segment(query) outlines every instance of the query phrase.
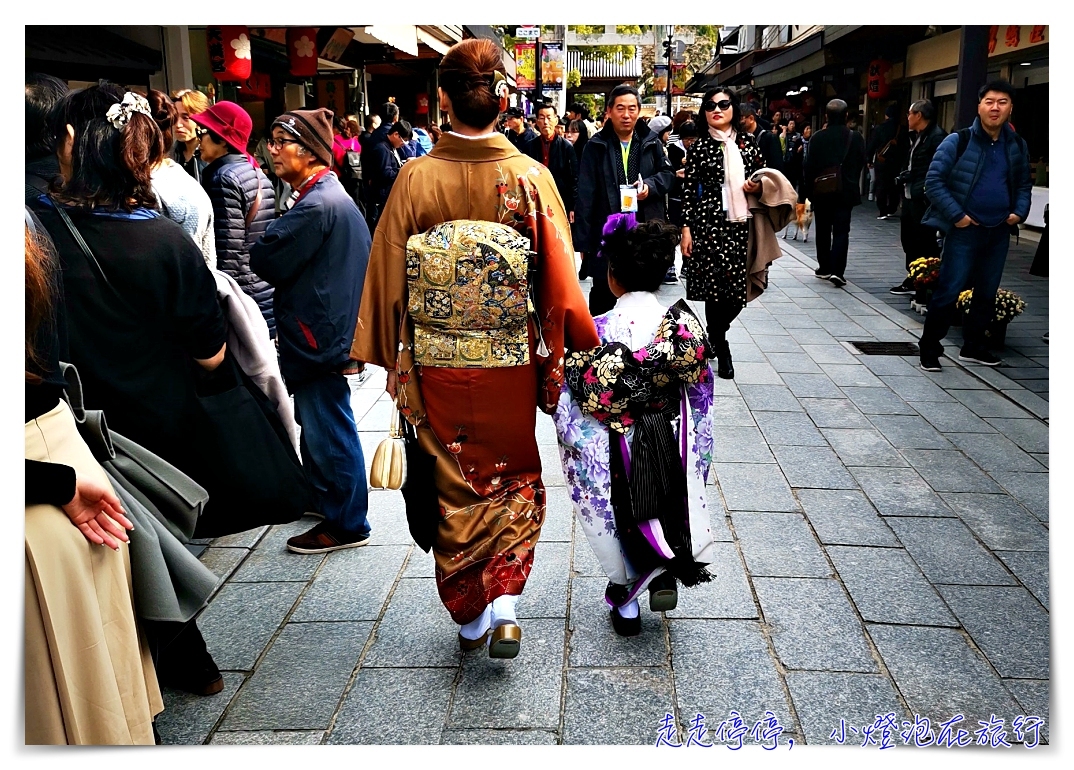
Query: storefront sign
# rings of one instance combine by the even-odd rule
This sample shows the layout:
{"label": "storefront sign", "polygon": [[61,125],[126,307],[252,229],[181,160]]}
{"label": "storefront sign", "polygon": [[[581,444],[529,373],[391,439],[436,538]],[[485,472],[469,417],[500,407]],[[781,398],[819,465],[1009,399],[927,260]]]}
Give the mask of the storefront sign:
{"label": "storefront sign", "polygon": [[515,47],[516,71],[516,88],[520,90],[536,88],[536,43],[517,43]]}
{"label": "storefront sign", "polygon": [[540,37],[540,26],[526,26],[516,28],[515,33],[516,31],[515,37],[526,39],[536,39]]}
{"label": "storefront sign", "polygon": [[312,77],[317,75],[318,61],[316,39],[317,28],[307,27],[297,27],[287,29],[287,47],[290,63],[290,71],[292,75],[299,77]]}
{"label": "storefront sign", "polygon": [[316,81],[317,106],[329,109],[336,115],[344,115],[347,111],[347,94],[348,86],[346,77],[319,77]]}
{"label": "storefront sign", "polygon": [[542,72],[542,85],[562,85],[564,81],[564,49],[562,43],[543,43],[541,52]]}
{"label": "storefront sign", "polygon": [[320,55],[323,58],[333,61],[339,61],[355,35],[354,31],[348,28],[342,27],[336,29],[332,36],[326,44]]}
{"label": "storefront sign", "polygon": [[219,27],[207,27],[206,32],[211,69],[216,79],[222,81],[244,81],[252,74],[251,42],[248,28],[243,26],[223,26]]}

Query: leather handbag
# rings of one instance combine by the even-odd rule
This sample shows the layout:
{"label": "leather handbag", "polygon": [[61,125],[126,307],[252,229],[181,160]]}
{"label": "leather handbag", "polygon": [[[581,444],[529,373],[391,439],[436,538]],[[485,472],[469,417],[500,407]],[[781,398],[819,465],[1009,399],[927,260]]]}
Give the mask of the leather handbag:
{"label": "leather handbag", "polygon": [[401,490],[404,498],[409,530],[416,544],[426,552],[429,552],[434,543],[441,518],[439,500],[435,483],[434,471],[437,458],[421,449],[418,443],[416,429],[408,420],[402,418],[402,424],[407,470],[407,478]]}
{"label": "leather handbag", "polygon": [[407,476],[407,458],[404,438],[400,430],[400,414],[398,409],[393,409],[389,431],[389,437],[381,441],[375,452],[369,476],[369,487],[378,489],[400,490],[405,483]]}
{"label": "leather handbag", "polygon": [[840,193],[843,189],[842,165],[845,161],[850,149],[853,138],[854,132],[848,129],[848,133],[846,149],[839,164],[822,168],[813,181],[813,195],[826,195]]}

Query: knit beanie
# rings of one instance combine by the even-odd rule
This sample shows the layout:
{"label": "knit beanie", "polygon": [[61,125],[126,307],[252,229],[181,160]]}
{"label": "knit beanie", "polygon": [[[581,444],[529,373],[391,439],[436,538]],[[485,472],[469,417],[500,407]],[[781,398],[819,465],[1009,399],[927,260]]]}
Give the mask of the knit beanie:
{"label": "knit beanie", "polygon": [[295,110],[284,113],[273,121],[272,127],[278,126],[295,136],[300,142],[328,167],[332,167],[333,163],[332,145],[334,136],[333,127],[334,113],[324,107],[312,110]]}

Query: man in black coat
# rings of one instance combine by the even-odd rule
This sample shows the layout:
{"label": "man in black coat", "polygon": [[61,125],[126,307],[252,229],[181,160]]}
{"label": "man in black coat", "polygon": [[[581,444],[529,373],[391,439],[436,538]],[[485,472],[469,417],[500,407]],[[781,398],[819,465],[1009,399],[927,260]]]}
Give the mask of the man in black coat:
{"label": "man in black coat", "polygon": [[523,152],[544,165],[551,173],[564,204],[564,208],[572,223],[574,220],[574,206],[577,178],[577,165],[573,146],[565,139],[556,134],[557,117],[552,104],[542,104],[537,111],[537,123],[538,135],[520,147]]}
{"label": "man in black coat", "polygon": [[896,181],[898,174],[904,167],[904,148],[903,143],[905,132],[898,120],[899,109],[895,103],[889,105],[885,112],[886,120],[874,129],[866,150],[869,169],[876,168],[875,196],[878,208],[878,219],[883,220],[893,217],[899,205],[899,186]]}
{"label": "man in black coat", "polygon": [[[369,203],[367,210],[367,218],[371,232],[375,230],[381,212],[401,167],[409,159],[405,152],[405,144],[412,138],[412,130],[410,124],[400,119],[388,128],[385,135],[386,141],[374,143],[362,154],[363,180],[368,186],[367,190]],[[372,136],[377,136],[379,129]]]}
{"label": "man in black coat", "polygon": [[537,133],[525,123],[523,111],[515,106],[505,110],[505,135],[514,147],[522,152],[526,152],[524,148],[527,143],[537,137]]}
{"label": "man in black coat", "polygon": [[[840,99],[833,99],[826,105],[827,127],[812,135],[803,165],[803,172],[798,201],[803,204],[808,198],[812,203],[816,233],[817,258],[819,266],[815,273],[818,278],[829,280],[839,288],[846,284],[844,273],[846,269],[852,208],[861,204],[860,177],[866,160],[864,139],[846,126],[848,104]],[[820,192],[815,191],[817,177],[837,171],[838,191]]]}
{"label": "man in black coat", "polygon": [[607,284],[607,260],[597,257],[604,224],[610,214],[622,211],[620,185],[637,185],[637,220],[666,219],[665,196],[672,188],[674,172],[658,136],[644,126],[639,126],[640,99],[638,90],[626,83],[612,89],[607,98],[604,127],[586,143],[579,169],[575,213],[577,236],[576,248],[583,252],[583,258],[593,279],[589,300],[590,311],[595,316],[611,310],[616,301]]}
{"label": "man in black coat", "polygon": [[778,135],[771,131],[762,129],[759,124],[755,108],[752,104],[747,102],[740,105],[742,115],[740,129],[754,136],[765,160],[767,167],[783,172],[783,149]]}
{"label": "man in black coat", "polygon": [[925,180],[928,169],[936,150],[947,134],[935,121],[935,108],[929,100],[920,100],[911,104],[908,116],[909,130],[914,132],[908,162],[897,178],[898,186],[903,192],[901,223],[901,243],[904,250],[907,276],[902,283],[891,288],[889,292],[896,295],[912,295],[916,291],[912,281],[908,276],[910,263],[921,257],[940,257],[940,248],[935,227],[922,226],[921,221],[929,205],[925,190]]}

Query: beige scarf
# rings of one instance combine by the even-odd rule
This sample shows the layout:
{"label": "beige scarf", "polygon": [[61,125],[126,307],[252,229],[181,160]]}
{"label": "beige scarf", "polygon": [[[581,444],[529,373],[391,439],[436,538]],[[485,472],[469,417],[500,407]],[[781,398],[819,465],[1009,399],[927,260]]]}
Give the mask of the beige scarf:
{"label": "beige scarf", "polygon": [[740,151],[736,143],[737,134],[733,128],[725,132],[709,127],[709,132],[712,137],[722,144],[723,149],[725,177],[723,190],[726,216],[727,221],[738,222],[746,221],[750,214],[743,186],[745,182],[744,166]]}

